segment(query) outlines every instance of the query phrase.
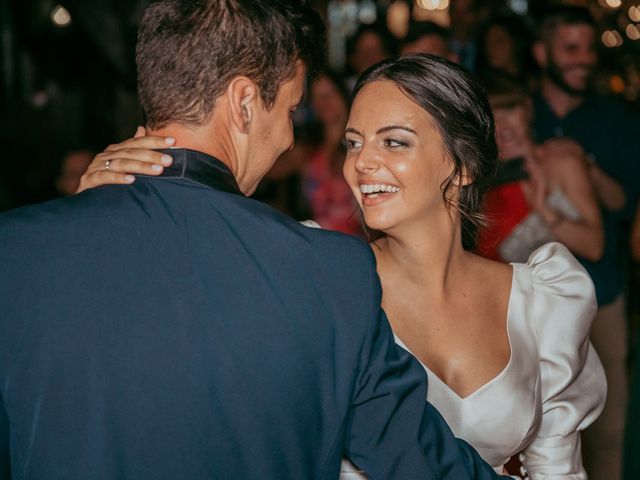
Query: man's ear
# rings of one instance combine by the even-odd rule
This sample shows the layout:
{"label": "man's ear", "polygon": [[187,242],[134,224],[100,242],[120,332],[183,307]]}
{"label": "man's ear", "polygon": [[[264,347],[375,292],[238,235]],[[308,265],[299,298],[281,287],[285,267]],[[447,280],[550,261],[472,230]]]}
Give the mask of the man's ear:
{"label": "man's ear", "polygon": [[231,81],[227,89],[227,97],[228,97],[231,119],[236,128],[242,132],[247,133],[259,103],[259,93],[256,84],[247,77],[239,76]]}
{"label": "man's ear", "polygon": [[546,67],[548,62],[546,46],[543,41],[536,41],[532,47],[532,53],[535,60],[538,65],[543,68]]}

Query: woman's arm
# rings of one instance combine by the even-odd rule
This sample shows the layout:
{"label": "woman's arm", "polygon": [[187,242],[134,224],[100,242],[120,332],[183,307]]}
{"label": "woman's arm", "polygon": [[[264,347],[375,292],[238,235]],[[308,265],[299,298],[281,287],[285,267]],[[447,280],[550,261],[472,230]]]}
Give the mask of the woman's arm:
{"label": "woman's arm", "polygon": [[95,157],[81,178],[77,193],[106,184],[132,184],[135,180],[134,174],[140,174],[156,176],[161,174],[164,168],[171,165],[173,158],[153,150],[167,148],[175,145],[175,139],[168,137],[145,136],[146,130],[139,126],[134,137],[123,142],[108,146],[105,151]]}
{"label": "woman's arm", "polygon": [[580,145],[572,139],[565,137],[547,140],[542,146],[545,157],[573,157],[578,158],[586,163],[588,175],[597,199],[604,208],[610,211],[618,211],[623,209],[626,203],[626,195],[622,185],[604,172],[591,157],[588,156]]}
{"label": "woman's arm", "polygon": [[542,404],[542,414],[535,437],[525,450],[523,463],[532,480],[588,480],[581,460],[580,433],[597,419],[604,406],[606,397],[606,377],[600,361],[588,338],[597,309],[594,286],[588,274],[564,246],[557,243],[549,243],[532,254],[528,262],[532,280],[533,306],[532,326],[537,343],[538,351],[539,385]]}
{"label": "woman's arm", "polygon": [[601,258],[604,248],[604,233],[599,206],[584,163],[580,158],[570,156],[566,157],[546,158],[542,166],[545,178],[548,183],[559,187],[575,208],[579,211],[581,218],[577,220],[570,219],[547,204],[545,196],[549,193],[545,190],[543,199],[539,195],[535,206],[557,239],[571,250],[575,254],[591,261],[596,261]]}

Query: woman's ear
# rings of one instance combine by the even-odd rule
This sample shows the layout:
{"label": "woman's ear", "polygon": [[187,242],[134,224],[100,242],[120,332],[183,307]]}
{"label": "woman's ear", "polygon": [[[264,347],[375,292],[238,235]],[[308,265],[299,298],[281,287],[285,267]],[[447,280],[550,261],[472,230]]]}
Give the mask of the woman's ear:
{"label": "woman's ear", "polygon": [[454,182],[454,185],[459,188],[467,186],[471,184],[475,181],[475,178],[469,173],[468,169],[463,167],[461,171],[458,175]]}
{"label": "woman's ear", "polygon": [[240,132],[246,133],[249,131],[250,125],[254,117],[256,108],[258,107],[259,99],[258,89],[255,83],[245,76],[240,76],[233,79],[230,83],[227,89],[228,100],[232,122]]}

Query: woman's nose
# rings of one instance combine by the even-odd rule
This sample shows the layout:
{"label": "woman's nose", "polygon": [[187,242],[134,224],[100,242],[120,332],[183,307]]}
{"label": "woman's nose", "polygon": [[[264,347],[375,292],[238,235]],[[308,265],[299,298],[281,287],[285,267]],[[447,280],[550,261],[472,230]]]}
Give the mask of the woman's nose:
{"label": "woman's nose", "polygon": [[365,173],[371,172],[377,170],[379,167],[379,162],[375,155],[371,151],[367,149],[363,149],[359,154],[357,158],[355,163],[355,167],[358,172]]}

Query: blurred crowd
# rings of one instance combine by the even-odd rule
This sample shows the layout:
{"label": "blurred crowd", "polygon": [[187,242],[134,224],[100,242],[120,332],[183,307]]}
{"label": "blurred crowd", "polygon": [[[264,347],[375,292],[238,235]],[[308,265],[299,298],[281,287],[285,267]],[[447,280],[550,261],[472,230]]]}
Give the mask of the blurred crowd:
{"label": "blurred crowd", "polygon": [[[350,91],[359,75],[381,60],[399,54],[428,53],[455,61],[474,73],[484,87],[495,118],[500,164],[485,201],[482,228],[474,248],[481,254],[503,262],[523,262],[541,244],[554,240],[564,243],[579,259],[595,282],[599,307],[591,338],[604,364],[609,384],[608,402],[602,417],[584,434],[584,459],[591,480],[640,479],[640,458],[631,452],[640,447],[640,381],[628,378],[631,372],[640,377],[640,363],[634,368],[630,364],[637,328],[633,291],[639,287],[633,262],[640,262],[640,209],[636,208],[640,186],[640,115],[623,99],[594,90],[599,64],[600,29],[588,10],[578,7],[557,7],[533,18],[504,8],[489,9],[490,1],[454,0],[450,2],[450,26],[428,21],[412,21],[405,36],[399,40],[380,24],[363,25],[346,41],[347,66],[342,72],[326,71],[309,81],[305,105],[295,114],[296,146],[278,161],[255,196],[299,220],[313,219],[323,227],[368,238],[351,191],[341,174],[345,150],[343,138],[350,107]],[[65,154],[53,185],[60,195],[74,194],[82,174],[96,152],[80,148]],[[625,424],[627,428],[627,454],[623,456]],[[3,200],[0,187],[0,205],[10,203]]]}

